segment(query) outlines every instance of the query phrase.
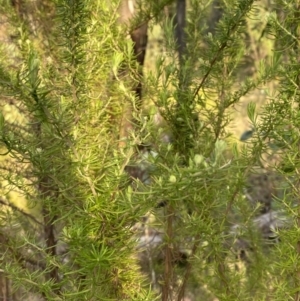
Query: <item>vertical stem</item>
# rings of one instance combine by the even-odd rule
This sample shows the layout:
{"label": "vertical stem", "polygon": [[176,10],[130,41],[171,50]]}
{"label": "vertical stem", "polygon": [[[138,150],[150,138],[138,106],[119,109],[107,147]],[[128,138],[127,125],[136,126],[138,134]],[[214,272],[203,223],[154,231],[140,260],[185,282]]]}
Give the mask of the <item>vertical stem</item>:
{"label": "vertical stem", "polygon": [[[56,253],[56,249],[55,228],[54,223],[56,219],[54,215],[48,210],[48,205],[44,203],[50,200],[52,209],[57,205],[53,203],[58,199],[58,192],[56,188],[52,182],[51,178],[49,174],[42,174],[39,180],[38,189],[41,197],[44,201],[42,212],[44,221],[44,238],[46,245],[46,251],[49,256],[54,258],[57,254]],[[48,274],[46,276],[48,280],[52,280],[57,286],[54,290],[55,293],[59,293],[59,287],[58,289],[59,279],[59,274],[57,266],[53,265],[52,269],[48,270]],[[41,123],[33,123],[33,131],[35,132],[41,143],[42,146],[44,143],[42,136]]]}
{"label": "vertical stem", "polygon": [[15,8],[16,12],[20,17],[22,20],[24,17],[22,11],[22,6],[25,4],[21,2],[23,1],[21,0],[11,0],[11,5]]}
{"label": "vertical stem", "polygon": [[[293,33],[298,39],[297,43],[294,45],[294,49],[296,56],[297,54],[297,61],[299,66],[300,62],[299,41],[299,29],[298,29],[300,17],[300,11],[299,13],[300,5],[300,1],[298,0],[295,3],[294,15],[294,19],[298,21],[298,22],[295,22],[295,27],[292,29]],[[300,190],[300,182],[298,170],[296,169],[297,173],[296,174],[298,177],[298,182],[296,186],[296,195],[299,196]],[[297,274],[296,285],[298,289],[300,286],[300,269],[298,266],[297,268]],[[298,205],[297,224],[298,229],[300,229],[300,208]],[[296,248],[296,253],[297,251],[298,258],[300,258],[300,240],[298,240]],[[296,292],[294,300],[296,301],[300,301],[300,290],[296,291]],[[300,76],[298,75],[296,80],[298,88],[298,92],[299,94],[300,86]],[[298,153],[299,155],[300,148],[299,141],[298,144]],[[300,103],[298,103],[298,111],[300,108]]]}
{"label": "vertical stem", "polygon": [[[179,301],[183,300],[185,293],[185,289],[189,278],[192,270],[192,263],[193,262],[189,261],[186,268],[182,283],[179,289],[177,300]],[[197,251],[199,245],[199,241],[200,235],[197,235],[195,238],[195,242],[193,246],[192,251],[190,255],[190,258],[193,258],[195,255]]]}
{"label": "vertical stem", "polygon": [[[147,33],[148,27],[148,23],[146,22],[140,26],[130,32],[130,36],[133,44],[134,55],[138,64],[138,69],[135,75],[137,82],[133,84],[132,90],[135,94],[136,98],[136,102],[135,107],[140,110],[142,102],[142,90],[143,68],[145,58],[146,54],[146,50],[148,38]],[[126,141],[129,136],[130,132],[134,130],[134,125],[133,114],[134,108],[130,100],[126,100],[126,103],[124,104],[123,111],[119,134],[120,142],[120,147],[126,146]],[[121,24],[126,25],[126,23],[132,19],[137,12],[134,6],[135,2],[136,1],[122,0],[120,4],[119,11],[120,16],[119,21]]]}
{"label": "vertical stem", "polygon": [[174,256],[173,251],[173,235],[174,237],[173,228],[173,220],[174,216],[172,208],[168,204],[166,207],[166,215],[167,213],[166,220],[167,225],[166,234],[167,240],[165,248],[164,274],[164,276],[162,288],[162,301],[165,301],[172,300],[172,292],[173,282],[172,284],[173,276],[173,260]]}
{"label": "vertical stem", "polygon": [[[57,254],[56,251],[56,247],[55,228],[54,223],[56,219],[49,211],[44,204],[43,212],[44,224],[44,237],[46,245],[46,251],[48,255],[54,258]],[[58,195],[52,191],[51,187],[47,187],[46,183],[50,181],[45,176],[39,185],[39,190],[41,194],[42,194],[44,198],[51,198],[51,202],[54,202]],[[59,275],[57,266],[53,266],[53,268],[49,270],[47,278],[52,280],[55,284],[59,284]],[[57,287],[53,290],[57,293],[59,292],[59,288]]]}
{"label": "vertical stem", "polygon": [[175,34],[177,41],[177,45],[179,57],[180,65],[182,65],[182,61],[184,53],[185,53],[186,47],[185,29],[186,17],[186,0],[177,0],[176,13],[176,23]]}

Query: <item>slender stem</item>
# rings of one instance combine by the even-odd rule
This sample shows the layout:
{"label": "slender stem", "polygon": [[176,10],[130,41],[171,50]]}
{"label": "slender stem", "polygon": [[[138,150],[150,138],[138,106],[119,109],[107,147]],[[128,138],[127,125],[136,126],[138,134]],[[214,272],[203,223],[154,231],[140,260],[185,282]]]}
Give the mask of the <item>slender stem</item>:
{"label": "slender stem", "polygon": [[173,220],[174,216],[172,208],[168,204],[166,207],[166,215],[167,213],[166,220],[167,225],[166,234],[167,240],[165,248],[164,274],[164,279],[162,287],[162,301],[167,301],[172,299],[172,292],[173,282],[172,284],[173,276],[173,260],[174,256],[173,251],[173,238],[174,234],[173,227]]}
{"label": "slender stem", "polygon": [[[190,260],[187,265],[183,279],[181,286],[179,288],[177,300],[179,301],[183,300],[185,292],[187,282],[190,276],[192,269],[192,261]],[[191,258],[193,258],[195,255],[197,251],[199,245],[199,241],[200,235],[197,235],[195,238],[195,243],[194,243],[190,257]]]}

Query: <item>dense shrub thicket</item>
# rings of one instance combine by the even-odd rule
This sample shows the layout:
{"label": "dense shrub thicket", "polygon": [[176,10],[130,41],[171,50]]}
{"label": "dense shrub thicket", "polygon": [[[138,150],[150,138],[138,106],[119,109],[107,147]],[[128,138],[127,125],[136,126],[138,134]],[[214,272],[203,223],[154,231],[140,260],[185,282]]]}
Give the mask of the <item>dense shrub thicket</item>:
{"label": "dense shrub thicket", "polygon": [[[207,0],[145,1],[58,0],[54,1],[0,0],[0,106],[1,189],[0,206],[0,300],[9,300],[299,300],[300,277],[299,262],[300,249],[299,230],[299,135],[300,1]],[[264,95],[265,104],[250,102],[247,107],[248,129],[237,141],[232,121],[248,99],[258,94]],[[143,66],[147,44],[147,31],[151,42],[160,40]]]}

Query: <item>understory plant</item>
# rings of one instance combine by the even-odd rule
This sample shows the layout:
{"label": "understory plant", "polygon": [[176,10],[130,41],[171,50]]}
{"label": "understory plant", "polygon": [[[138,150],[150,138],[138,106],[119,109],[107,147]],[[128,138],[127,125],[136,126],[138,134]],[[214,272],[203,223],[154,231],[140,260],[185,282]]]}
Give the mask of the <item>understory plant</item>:
{"label": "understory plant", "polygon": [[[273,0],[270,8],[265,1],[242,0],[222,1],[136,1],[133,15],[124,22],[120,7],[133,1],[23,1],[0,1],[1,33],[0,68],[1,213],[0,218],[0,297],[5,300],[267,300],[298,300],[299,280],[298,196],[299,116],[299,24],[298,3]],[[161,51],[154,52],[155,64],[143,66],[131,37],[147,23],[149,36],[159,35]],[[259,108],[251,101],[247,108],[248,131],[239,138],[233,129],[235,113],[250,95],[264,94],[265,105]],[[268,179],[259,183],[264,194],[270,185],[281,192],[279,197],[270,190],[271,200],[267,207],[249,193],[249,178],[256,173]]]}

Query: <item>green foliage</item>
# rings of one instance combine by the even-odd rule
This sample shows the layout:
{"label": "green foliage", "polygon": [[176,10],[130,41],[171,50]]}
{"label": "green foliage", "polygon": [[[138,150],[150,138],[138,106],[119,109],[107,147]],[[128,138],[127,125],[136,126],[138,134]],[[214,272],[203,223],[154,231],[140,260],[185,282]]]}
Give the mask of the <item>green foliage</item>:
{"label": "green foliage", "polygon": [[[2,108],[12,107],[16,112],[19,108],[23,119],[6,118],[4,113],[1,119],[1,146],[10,156],[2,162],[2,178],[14,189],[22,193],[39,211],[38,223],[30,230],[22,231],[4,245],[3,267],[16,288],[39,295],[48,300],[151,300],[148,290],[143,288],[143,279],[138,271],[132,254],[134,249],[131,228],[144,211],[123,197],[119,187],[126,180],[123,172],[127,159],[118,149],[116,122],[112,125],[109,107],[116,101],[109,97],[106,88],[111,80],[110,75],[111,62],[114,55],[122,55],[114,41],[118,34],[115,15],[107,12],[107,6],[91,1],[74,2],[58,1],[52,5],[54,22],[48,33],[57,38],[51,50],[45,48],[31,31],[30,26],[35,24],[22,25],[15,40],[19,44],[14,56],[19,62],[14,71],[5,63],[6,49],[2,51],[1,92],[9,99],[2,102]],[[112,3],[111,9],[116,9],[117,3]],[[11,19],[18,19],[16,15]]]}
{"label": "green foliage", "polygon": [[[1,112],[0,116],[1,176],[1,196],[0,236],[1,268],[5,279],[10,279],[12,288],[26,300],[34,298],[45,300],[182,300],[186,295],[195,300],[238,300],[297,299],[299,287],[299,214],[298,210],[299,138],[299,29],[294,25],[299,19],[297,3],[271,3],[273,7],[282,4],[282,13],[266,14],[266,20],[253,36],[249,28],[258,11],[267,11],[263,1],[257,3],[252,0],[217,1],[223,13],[213,32],[207,32],[207,23],[214,8],[206,1],[189,1],[187,6],[184,54],[178,59],[178,41],[174,35],[174,18],[162,10],[167,4],[172,11],[173,1],[138,1],[136,14],[126,25],[118,20],[118,1],[76,1],[58,0],[47,4],[41,0],[34,8],[29,1],[13,6],[6,1],[0,1],[1,13],[9,23],[3,30],[4,37],[11,35],[10,43],[1,46],[0,67]],[[154,116],[146,117],[134,90],[142,74],[133,54],[134,45],[125,37],[146,22],[150,22],[150,27],[159,26],[163,37],[163,53],[158,54],[156,64],[146,71],[143,81],[143,99],[152,103],[165,121],[158,126]],[[263,206],[247,192],[247,180],[257,169],[265,176],[269,173],[280,174],[281,198],[272,196],[272,210],[269,215],[260,214]],[[242,135],[243,144],[232,143],[233,134],[230,129],[234,109],[243,102],[243,98],[258,89],[264,90],[268,101],[260,112],[256,104],[250,103],[246,109],[252,128]],[[263,58],[256,53],[253,72],[245,72],[248,54],[247,43],[255,50],[253,39],[258,39],[258,31],[274,49]],[[126,172],[130,167],[142,173],[136,180],[130,179]],[[262,221],[272,214],[279,218],[265,229]],[[266,237],[279,235],[280,243],[267,244]],[[151,145],[152,150],[137,150],[138,144]],[[276,92],[266,90],[271,84],[276,85]]]}

